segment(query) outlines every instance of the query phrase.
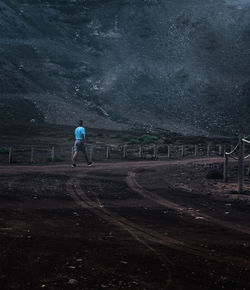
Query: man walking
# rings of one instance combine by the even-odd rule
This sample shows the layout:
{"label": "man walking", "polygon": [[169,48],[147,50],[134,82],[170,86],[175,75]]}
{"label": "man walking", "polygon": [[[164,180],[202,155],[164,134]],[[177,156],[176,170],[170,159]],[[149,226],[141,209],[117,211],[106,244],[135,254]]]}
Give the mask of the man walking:
{"label": "man walking", "polygon": [[72,160],[72,167],[76,167],[76,158],[79,151],[82,151],[84,155],[87,162],[88,166],[90,166],[93,164],[89,160],[86,149],[86,134],[85,129],[83,126],[83,122],[81,119],[78,124],[79,125],[75,130],[75,140],[76,138],[74,145],[74,152]]}

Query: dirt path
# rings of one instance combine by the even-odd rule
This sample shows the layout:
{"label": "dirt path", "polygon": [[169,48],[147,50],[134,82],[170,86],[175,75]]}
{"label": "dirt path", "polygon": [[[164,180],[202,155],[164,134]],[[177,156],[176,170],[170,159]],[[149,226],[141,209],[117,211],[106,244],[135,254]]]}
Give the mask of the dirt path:
{"label": "dirt path", "polygon": [[[232,257],[228,258],[215,255],[211,256],[209,251],[196,247],[187,244],[179,240],[164,236],[152,230],[145,228],[130,221],[109,210],[106,209],[97,202],[90,200],[81,188],[78,181],[74,179],[69,181],[69,191],[76,203],[80,205],[81,207],[86,208],[91,211],[96,215],[121,228],[129,233],[137,241],[141,243],[147,247],[159,256],[161,255],[155,249],[151,247],[149,243],[159,244],[181,251],[191,254],[204,257],[204,258],[218,261],[219,262],[230,262],[234,261],[241,267],[250,267],[250,261],[243,259],[234,258]],[[185,213],[186,214],[190,214],[193,218],[198,216],[191,213],[186,209],[182,208],[178,205],[165,200],[159,204],[163,204],[163,205]],[[148,198],[147,194],[145,195],[146,190],[140,190],[140,194],[142,191],[144,197]],[[224,223],[216,220],[216,223],[224,226]],[[132,186],[136,191],[139,189]],[[207,219],[212,219],[211,217],[207,217]],[[231,229],[236,230],[233,226]],[[158,198],[156,198],[156,202],[158,202]],[[152,200],[152,197],[149,198]],[[130,184],[130,178],[129,181]]]}
{"label": "dirt path", "polygon": [[[222,201],[218,201],[218,213],[216,209],[217,205],[210,197],[173,189],[168,186],[164,170],[176,170],[178,176],[179,172],[187,171],[190,166],[223,162],[223,158],[195,158],[197,159],[108,163],[97,163],[91,168],[81,164],[76,168],[71,168],[67,165],[27,166],[0,166],[1,185],[0,238],[0,289],[17,289],[103,289],[242,289],[250,287],[249,277],[250,267],[249,237],[250,229],[247,223],[243,225],[236,219],[242,209],[247,218],[247,209],[243,204],[239,210],[236,206],[230,217],[218,217]],[[206,201],[208,209],[213,207],[215,211],[210,213],[204,211],[201,205]],[[163,196],[161,188],[165,188]]]}
{"label": "dirt path", "polygon": [[[73,179],[69,181],[69,191],[75,202],[82,207],[86,208],[92,212],[99,217],[105,220],[127,232],[139,243],[147,248],[160,259],[161,262],[171,265],[170,259],[165,258],[154,248],[149,243],[161,243],[161,241],[156,237],[154,233],[150,233],[145,229],[139,228],[136,224],[132,223],[126,219],[104,208],[98,203],[90,200],[79,186],[79,182]],[[178,281],[173,281],[172,273],[170,267],[166,267],[167,275],[167,279],[165,283],[165,287],[168,288],[171,284],[174,289],[178,285]],[[168,239],[168,244],[170,244],[174,247],[180,243],[177,241],[172,239]]]}
{"label": "dirt path", "polygon": [[135,162],[131,161],[127,161],[114,163],[110,162],[104,163],[95,163],[93,167],[88,168],[85,164],[81,164],[77,167],[71,169],[70,165],[60,164],[44,165],[40,166],[34,165],[24,165],[26,166],[18,165],[9,165],[5,166],[1,165],[0,168],[0,174],[6,174],[10,175],[15,174],[30,173],[28,172],[34,173],[38,172],[47,173],[45,172],[52,173],[71,173],[84,174],[89,171],[97,171],[102,170],[107,171],[112,170],[110,171],[121,170],[127,170],[131,168],[152,168],[161,166],[176,165],[182,165],[196,163],[208,164],[217,163],[222,163],[224,159],[216,157],[217,158],[197,158],[178,160],[156,161],[137,161]]}
{"label": "dirt path", "polygon": [[170,201],[144,189],[142,186],[140,186],[136,180],[136,173],[133,171],[129,171],[128,174],[127,179],[127,183],[129,187],[145,198],[146,198],[165,207],[173,209],[177,211],[186,215],[189,215],[196,219],[203,220],[205,220],[212,223],[229,229],[232,230],[248,234],[250,234],[250,228],[242,226],[242,225],[223,221],[212,217],[206,214],[201,212],[202,211],[196,212],[192,207],[192,210],[179,204]]}

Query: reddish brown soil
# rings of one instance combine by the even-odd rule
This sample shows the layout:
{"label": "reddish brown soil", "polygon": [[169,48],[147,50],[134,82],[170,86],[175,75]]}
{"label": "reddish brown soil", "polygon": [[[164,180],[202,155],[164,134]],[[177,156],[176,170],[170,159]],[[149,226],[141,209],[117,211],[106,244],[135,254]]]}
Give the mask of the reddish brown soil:
{"label": "reddish brown soil", "polygon": [[32,166],[0,166],[1,181],[0,192],[0,290],[19,289],[27,290],[43,289],[168,289],[250,289],[250,203],[248,195],[237,196],[229,191],[235,187],[235,180],[225,187],[221,181],[207,180],[204,177],[208,168],[223,161],[218,158],[173,161],[153,161],[106,163],[97,163],[90,168],[83,164],[76,168],[72,168],[68,165]]}

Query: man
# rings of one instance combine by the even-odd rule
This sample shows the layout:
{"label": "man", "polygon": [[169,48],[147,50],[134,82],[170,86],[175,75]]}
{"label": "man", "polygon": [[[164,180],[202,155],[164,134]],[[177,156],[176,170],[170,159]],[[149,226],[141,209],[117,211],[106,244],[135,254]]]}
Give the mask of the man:
{"label": "man", "polygon": [[86,149],[86,136],[85,129],[83,126],[83,122],[81,119],[78,124],[79,125],[75,130],[75,140],[76,138],[74,145],[74,152],[72,160],[72,167],[76,167],[76,158],[79,151],[82,151],[84,155],[87,162],[88,166],[90,166],[93,164],[89,160]]}

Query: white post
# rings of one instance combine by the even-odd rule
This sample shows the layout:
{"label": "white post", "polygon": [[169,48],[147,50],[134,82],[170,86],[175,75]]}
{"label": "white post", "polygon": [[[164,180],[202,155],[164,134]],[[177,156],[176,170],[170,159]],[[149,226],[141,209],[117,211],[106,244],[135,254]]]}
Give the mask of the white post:
{"label": "white post", "polygon": [[195,157],[197,157],[198,153],[198,145],[195,145]]}
{"label": "white post", "polygon": [[183,158],[184,156],[184,145],[181,146],[181,152]]}
{"label": "white post", "polygon": [[249,176],[250,174],[250,161],[248,167],[247,172],[247,176]]}
{"label": "white post", "polygon": [[208,143],[207,148],[207,156],[210,156],[210,145]]}
{"label": "white post", "polygon": [[51,161],[54,162],[55,156],[55,150],[54,146],[52,146],[51,151]]}
{"label": "white post", "polygon": [[228,164],[229,158],[228,154],[225,153],[224,156],[224,170],[223,174],[224,178],[224,182],[227,182],[228,180]]}
{"label": "white post", "polygon": [[222,154],[222,146],[223,145],[219,144],[219,156],[223,155]]}
{"label": "white post", "polygon": [[106,159],[110,159],[109,146],[107,146],[106,151]]}
{"label": "white post", "polygon": [[238,164],[238,182],[237,191],[239,194],[243,192],[244,174],[244,142],[242,140],[243,136],[241,133],[239,136],[239,147]]}
{"label": "white post", "polygon": [[143,150],[142,145],[140,145],[139,150],[139,157],[142,158],[142,157],[143,151],[142,153]]}
{"label": "white post", "polygon": [[157,151],[156,144],[154,144],[154,157],[156,160],[157,156]]}
{"label": "white post", "polygon": [[9,164],[13,163],[12,162],[12,158],[13,148],[11,147],[9,147]]}
{"label": "white post", "polygon": [[30,159],[30,163],[33,163],[34,161],[34,147],[31,147],[31,154]]}
{"label": "white post", "polygon": [[124,145],[123,148],[123,157],[125,160],[126,156],[126,145]]}

